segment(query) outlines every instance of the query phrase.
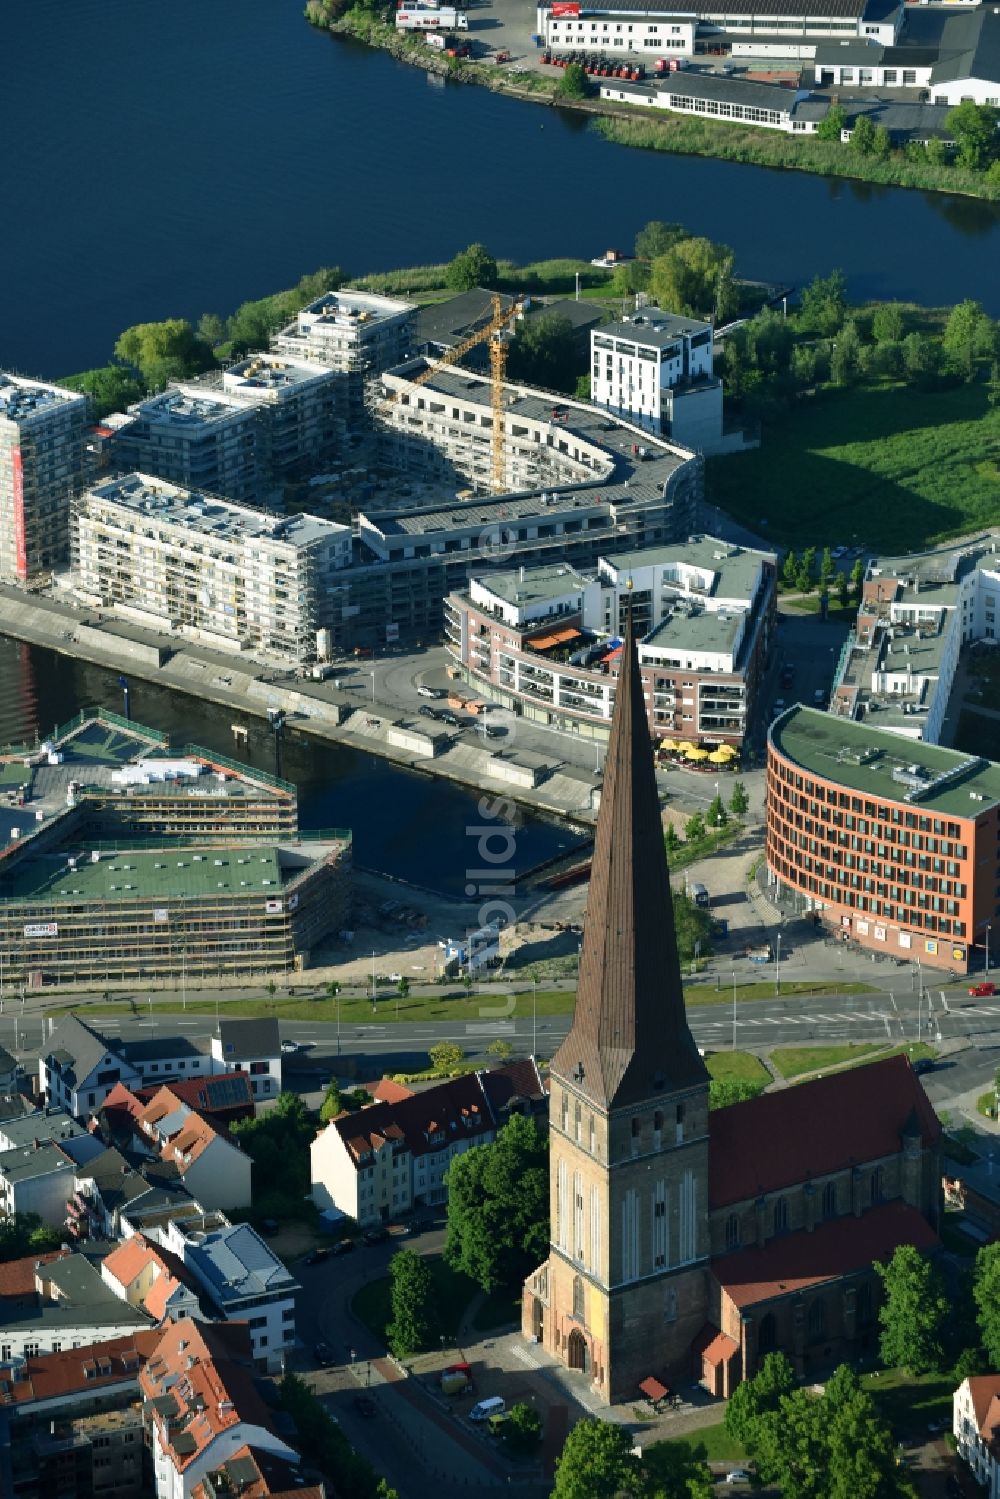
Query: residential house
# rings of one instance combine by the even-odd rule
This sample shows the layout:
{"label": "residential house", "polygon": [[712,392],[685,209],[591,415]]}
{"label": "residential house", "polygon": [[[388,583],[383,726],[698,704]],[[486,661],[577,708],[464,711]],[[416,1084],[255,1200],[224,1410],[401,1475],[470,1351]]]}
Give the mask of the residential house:
{"label": "residential house", "polygon": [[953,1431],[959,1454],[969,1466],[988,1499],[1000,1499],[1000,1374],[967,1377],[953,1394]]}
{"label": "residential house", "polygon": [[277,1096],[282,1087],[282,1067],[278,1024],[276,1019],[265,1018],[261,1019],[224,1019],[220,1021],[218,1033],[212,1038],[211,1051],[217,1072],[243,1072],[249,1075],[254,1098],[258,1100]]}
{"label": "residential house", "polygon": [[353,1114],[342,1114],[319,1133],[310,1146],[313,1199],[321,1211],[335,1208],[365,1225],[386,1220],[419,1205],[442,1203],[446,1198],[445,1175],[452,1161],[467,1149],[493,1140],[509,1113],[515,1095],[522,1100],[544,1099],[543,1085],[533,1058],[485,1073],[478,1072],[444,1082],[417,1094],[373,1104]]}
{"label": "residential house", "polygon": [[142,1084],[142,1075],[138,1068],[127,1060],[119,1043],[110,1041],[78,1017],[71,1015],[63,1018],[51,1033],[39,1057],[39,1092],[49,1103],[61,1105],[76,1118],[86,1118],[100,1107],[119,1081],[131,1088]]}
{"label": "residential house", "polygon": [[196,1487],[247,1448],[297,1464],[299,1455],[277,1431],[273,1414],[257,1387],[252,1349],[246,1327],[185,1321],[166,1327],[153,1355],[140,1374],[146,1429],[154,1466],[153,1492],[157,1499],[195,1499]]}
{"label": "residential house", "polygon": [[66,1219],[66,1205],[74,1190],[76,1173],[88,1161],[102,1152],[102,1143],[80,1129],[74,1121],[60,1111],[45,1111],[7,1122],[4,1128],[5,1139],[22,1142],[0,1153],[0,1206],[7,1214],[34,1213],[52,1227],[62,1226]]}
{"label": "residential house", "polygon": [[247,1322],[256,1366],[269,1373],[282,1371],[286,1352],[295,1341],[295,1296],[300,1288],[286,1267],[249,1224],[224,1225],[206,1230],[192,1223],[171,1222],[165,1236],[166,1247],[179,1257],[193,1281],[221,1319]]}
{"label": "residential house", "polygon": [[113,1292],[131,1306],[140,1308],[158,1323],[203,1317],[199,1297],[189,1273],[178,1256],[138,1234],[118,1245],[104,1260],[101,1267],[102,1280]]}
{"label": "residential house", "polygon": [[143,1310],[127,1305],[105,1285],[98,1270],[85,1254],[60,1251],[53,1255],[34,1255],[0,1265],[0,1365],[16,1358],[69,1350],[89,1343],[128,1336],[152,1326],[152,1320]]}
{"label": "residential house", "polygon": [[174,1093],[170,1087],[163,1086],[134,1121],[133,1145],[158,1155],[162,1161],[173,1165],[187,1190],[208,1208],[223,1209],[250,1206],[252,1161],[242,1150]]}
{"label": "residential house", "polygon": [[215,1470],[207,1474],[194,1490],[194,1499],[229,1499],[242,1494],[248,1499],[293,1499],[326,1499],[326,1486],[318,1475],[307,1487],[300,1468],[283,1458],[248,1445],[235,1453]]}

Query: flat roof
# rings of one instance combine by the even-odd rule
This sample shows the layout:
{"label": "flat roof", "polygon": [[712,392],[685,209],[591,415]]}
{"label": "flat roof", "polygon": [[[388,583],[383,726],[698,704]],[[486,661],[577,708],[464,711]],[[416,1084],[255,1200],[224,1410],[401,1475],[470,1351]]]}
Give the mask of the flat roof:
{"label": "flat roof", "polygon": [[639,657],[641,662],[648,658],[644,653],[646,646],[661,650],[675,649],[725,653],[730,653],[745,622],[745,614],[700,610],[691,613],[682,608],[674,611],[639,643]]}
{"label": "flat roof", "polygon": [[80,403],[86,401],[83,395],[60,386],[28,379],[5,372],[0,371],[0,419],[19,421],[45,411],[72,403]]}
{"label": "flat roof", "polygon": [[751,599],[753,587],[762,563],[777,561],[774,553],[739,546],[710,536],[694,535],[685,542],[630,552],[618,553],[600,560],[600,571],[615,578],[648,567],[666,567],[678,563],[712,572],[715,576],[707,596]]}
{"label": "flat roof", "polygon": [[[1000,802],[1000,764],[940,746],[906,738],[797,704],[772,723],[768,735],[776,750],[805,771],[874,798],[908,804],[916,812],[975,818]],[[894,780],[894,773],[907,776],[909,780]]]}
{"label": "flat roof", "polygon": [[4,1324],[20,1328],[37,1326],[55,1330],[61,1328],[98,1328],[112,1326],[147,1328],[152,1325],[150,1317],[116,1296],[104,1283],[99,1272],[83,1253],[74,1253],[65,1258],[45,1263],[40,1273],[44,1280],[54,1282],[60,1293],[60,1299],[54,1303],[37,1304],[34,1298],[3,1298]]}
{"label": "flat roof", "polygon": [[575,570],[569,563],[525,568],[521,570],[475,574],[469,580],[512,605],[528,604],[547,600],[559,594],[578,591],[586,586],[588,579]]}
{"label": "flat roof", "polygon": [[282,885],[301,870],[283,868],[277,848],[254,844],[240,849],[209,847],[199,853],[188,847],[163,847],[154,852],[133,850],[105,856],[95,863],[90,860],[89,845],[80,853],[76,869],[69,869],[66,852],[27,854],[16,862],[8,860],[0,875],[0,900],[118,901],[265,894],[280,895]]}
{"label": "flat roof", "polygon": [[257,353],[226,369],[222,374],[222,389],[228,393],[233,391],[243,397],[256,396],[262,399],[335,377],[342,378],[336,373],[317,363],[270,353]]}
{"label": "flat roof", "polygon": [[608,336],[649,346],[663,347],[674,342],[683,335],[694,336],[700,333],[711,332],[712,324],[684,315],[678,315],[653,307],[645,307],[633,317],[609,323],[594,331],[597,339]]}
{"label": "flat roof", "polygon": [[350,535],[350,528],[306,513],[284,516],[202,493],[141,472],[136,472],[91,486],[84,497],[115,505],[150,520],[173,525],[219,539],[245,542],[258,539],[299,548],[325,538],[342,537]]}
{"label": "flat roof", "polygon": [[29,1180],[58,1171],[77,1170],[76,1165],[59,1148],[54,1141],[45,1141],[36,1146],[20,1147],[0,1154],[0,1176],[12,1183]]}
{"label": "flat roof", "polygon": [[339,290],[325,293],[301,309],[298,315],[299,327],[358,327],[394,318],[415,311],[415,305],[402,300],[354,290]]}

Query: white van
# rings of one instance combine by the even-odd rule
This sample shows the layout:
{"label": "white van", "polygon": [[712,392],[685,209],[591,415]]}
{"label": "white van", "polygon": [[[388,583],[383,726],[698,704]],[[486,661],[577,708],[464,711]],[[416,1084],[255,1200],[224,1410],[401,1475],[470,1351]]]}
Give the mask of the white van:
{"label": "white van", "polygon": [[496,1396],[485,1399],[476,1404],[469,1413],[469,1420],[475,1422],[485,1422],[494,1416],[506,1414],[506,1405],[503,1397]]}

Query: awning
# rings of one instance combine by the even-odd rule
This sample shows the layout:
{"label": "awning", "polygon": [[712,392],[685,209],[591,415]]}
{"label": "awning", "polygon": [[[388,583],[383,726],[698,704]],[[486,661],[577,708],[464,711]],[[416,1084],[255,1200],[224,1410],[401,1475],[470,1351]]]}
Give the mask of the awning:
{"label": "awning", "polygon": [[702,1354],[703,1362],[713,1366],[728,1362],[739,1352],[739,1346],[734,1339],[720,1331],[703,1350]]}
{"label": "awning", "polygon": [[534,650],[547,650],[559,645],[581,638],[581,631],[569,627],[532,640],[526,643]]}
{"label": "awning", "polygon": [[669,1389],[654,1377],[649,1376],[639,1384],[639,1391],[651,1401],[655,1403],[667,1398],[670,1393]]}

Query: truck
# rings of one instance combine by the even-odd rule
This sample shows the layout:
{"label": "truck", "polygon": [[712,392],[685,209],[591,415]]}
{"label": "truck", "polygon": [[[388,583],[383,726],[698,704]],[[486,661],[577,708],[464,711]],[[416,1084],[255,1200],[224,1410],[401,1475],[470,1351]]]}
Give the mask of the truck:
{"label": "truck", "polygon": [[773,959],[773,952],[770,944],[764,944],[748,947],[746,951],[746,956],[750,962],[758,964],[769,964]]}
{"label": "truck", "polygon": [[690,896],[696,905],[702,907],[708,907],[710,904],[710,899],[708,891],[704,884],[697,882],[691,882],[690,887]]}
{"label": "truck", "polygon": [[418,31],[423,30],[464,31],[468,30],[467,14],[449,6],[441,6],[436,8],[424,7],[410,7],[396,11],[395,28],[400,31],[413,30]]}

